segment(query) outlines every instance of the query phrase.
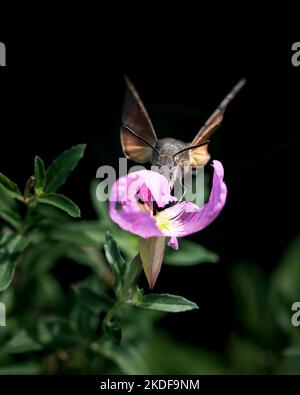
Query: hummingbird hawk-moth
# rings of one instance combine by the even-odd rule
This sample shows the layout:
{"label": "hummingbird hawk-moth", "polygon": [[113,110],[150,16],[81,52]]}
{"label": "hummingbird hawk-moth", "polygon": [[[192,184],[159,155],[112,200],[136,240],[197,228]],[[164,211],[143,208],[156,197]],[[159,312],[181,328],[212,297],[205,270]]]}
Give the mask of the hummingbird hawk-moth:
{"label": "hummingbird hawk-moth", "polygon": [[[123,110],[122,123],[120,134],[123,152],[126,157],[138,163],[150,163],[158,167],[165,176],[169,179],[173,177],[174,182],[175,168],[183,168],[186,166],[190,166],[194,167],[203,166],[209,161],[210,157],[207,146],[211,135],[215,132],[220,125],[222,121],[224,113],[228,105],[245,84],[246,80],[242,79],[237,83],[212,114],[198,132],[192,142],[189,144],[173,138],[158,139],[155,132],[152,122],[135,88],[129,79],[125,77],[127,87],[126,92]],[[167,175],[165,169],[171,169]]]}

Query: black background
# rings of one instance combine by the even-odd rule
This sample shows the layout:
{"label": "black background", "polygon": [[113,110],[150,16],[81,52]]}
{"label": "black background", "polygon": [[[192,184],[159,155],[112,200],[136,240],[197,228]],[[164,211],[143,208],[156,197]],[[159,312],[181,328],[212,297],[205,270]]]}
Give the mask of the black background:
{"label": "black background", "polygon": [[291,65],[291,45],[300,38],[281,28],[284,22],[279,19],[272,29],[269,20],[252,18],[246,23],[247,9],[240,10],[240,16],[235,15],[230,22],[225,16],[221,26],[213,13],[160,7],[148,5],[135,14],[130,10],[125,11],[116,4],[113,14],[103,10],[76,10],[76,17],[70,10],[62,17],[59,10],[54,15],[46,10],[20,24],[15,20],[5,28],[6,17],[1,15],[0,41],[5,42],[7,47],[7,68],[0,68],[0,136],[0,170],[22,185],[32,172],[34,154],[38,154],[48,163],[64,149],[79,143],[88,143],[85,157],[64,188],[64,193],[74,199],[82,209],[82,218],[94,218],[89,197],[89,185],[99,166],[106,164],[116,166],[121,153],[119,134],[122,104],[125,87],[123,76],[127,74],[135,84],[152,118],[158,137],[173,136],[189,142],[206,119],[241,76],[247,78],[248,84],[228,109],[221,129],[216,134],[210,147],[212,158],[223,161],[229,193],[226,207],[216,222],[200,233],[193,236],[194,240],[215,251],[221,256],[220,264],[186,268],[163,267],[155,290],[183,295],[197,302],[200,307],[199,315],[170,316],[161,323],[174,335],[183,340],[218,349],[224,347],[235,320],[234,308],[228,277],[231,267],[238,261],[254,261],[267,271],[272,270],[290,239],[298,233],[299,199],[297,188],[299,181],[299,107],[300,69]]}

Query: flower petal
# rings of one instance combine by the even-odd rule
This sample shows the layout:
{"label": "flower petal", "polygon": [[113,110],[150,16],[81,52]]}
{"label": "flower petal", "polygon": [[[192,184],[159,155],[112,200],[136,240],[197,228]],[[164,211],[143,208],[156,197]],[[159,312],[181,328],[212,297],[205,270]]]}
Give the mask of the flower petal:
{"label": "flower petal", "polygon": [[165,236],[174,237],[182,237],[199,231],[208,226],[217,217],[224,206],[227,195],[227,188],[223,180],[224,170],[220,161],[213,161],[214,171],[212,188],[208,202],[200,208],[199,208],[193,203],[185,201],[166,209],[159,213],[159,221],[164,223],[163,232]]}
{"label": "flower petal", "polygon": [[131,173],[118,179],[113,186],[110,195],[109,213],[111,218],[115,222],[122,228],[133,233],[145,238],[164,235],[158,227],[155,220],[151,215],[151,210],[142,210],[141,206],[138,199],[142,200],[150,208],[152,207],[149,200],[150,198],[156,202],[159,207],[163,207],[171,201],[176,201],[176,198],[171,195],[167,179],[162,175],[158,173],[146,170]]}
{"label": "flower petal", "polygon": [[165,237],[152,237],[147,239],[141,239],[140,244],[140,254],[143,265],[144,270],[151,290],[154,286],[161,268],[161,266],[164,254],[165,244]]}
{"label": "flower petal", "polygon": [[171,237],[168,243],[168,246],[176,250],[180,249],[179,248],[178,238],[177,240],[177,238],[173,236],[174,237]]}

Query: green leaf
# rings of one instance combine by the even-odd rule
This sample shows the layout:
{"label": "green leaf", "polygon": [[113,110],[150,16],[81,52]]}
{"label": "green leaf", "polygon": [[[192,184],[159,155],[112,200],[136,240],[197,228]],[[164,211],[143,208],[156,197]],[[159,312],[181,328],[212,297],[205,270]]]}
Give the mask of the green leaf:
{"label": "green leaf", "polygon": [[50,233],[51,239],[70,243],[71,244],[84,245],[98,247],[103,247],[105,240],[105,235],[106,229],[97,221],[79,221],[77,222],[73,222],[60,225],[54,228]]}
{"label": "green leaf", "polygon": [[291,335],[295,330],[290,321],[291,319],[291,307],[294,302],[300,300],[300,264],[299,266],[300,258],[300,237],[299,235],[291,241],[285,250],[277,266],[271,276],[271,283],[269,299],[272,311],[277,324],[285,332]]}
{"label": "green leaf", "polygon": [[12,280],[15,270],[18,259],[21,253],[25,248],[28,244],[28,239],[22,235],[14,233],[7,233],[1,241],[0,252],[0,291],[3,291],[8,288]]}
{"label": "green leaf", "polygon": [[19,331],[6,345],[4,351],[11,354],[15,354],[32,352],[47,348],[71,347],[78,344],[80,338],[74,331],[69,322],[58,317],[50,317],[52,318],[41,319],[34,323],[32,327]]}
{"label": "green leaf", "polygon": [[111,309],[114,303],[114,300],[100,290],[98,285],[97,291],[90,282],[85,281],[73,286],[73,290],[76,296],[76,297],[71,316],[71,320],[81,335],[86,338],[91,338],[95,336],[95,334],[99,328],[101,316],[100,314]]}
{"label": "green leaf", "polygon": [[43,344],[44,347],[56,348],[65,347],[74,347],[74,345],[78,345],[80,339],[69,321],[58,317],[50,317],[38,322],[38,324],[32,329],[32,333],[39,343]]}
{"label": "green leaf", "polygon": [[40,157],[36,156],[35,158],[34,165],[35,181],[34,185],[35,193],[39,196],[43,191],[45,187],[46,179],[46,173],[44,163]]}
{"label": "green leaf", "polygon": [[295,301],[300,300],[300,263],[300,236],[298,236],[293,240],[292,240],[284,252],[284,253],[271,278],[273,288],[280,294],[290,303]]}
{"label": "green leaf", "polygon": [[63,291],[62,287],[58,280],[50,273],[44,273],[36,278],[36,285],[33,291],[33,306],[37,309],[41,309],[39,310],[53,308],[57,312],[59,308],[65,301],[65,295]]}
{"label": "green leaf", "polygon": [[42,349],[42,345],[35,339],[25,330],[22,330],[14,336],[5,346],[5,351],[10,354],[21,353],[25,353],[29,352],[38,351]]}
{"label": "green leaf", "polygon": [[109,232],[107,232],[106,237],[106,242],[104,246],[105,253],[106,257],[112,268],[115,276],[116,284],[117,286],[122,284],[124,279],[125,271],[126,269],[125,262],[121,254],[117,244]]}
{"label": "green leaf", "polygon": [[10,341],[6,343],[5,351],[12,354],[27,353],[37,351],[43,349],[52,347],[56,349],[63,347],[74,347],[74,345],[78,345],[80,339],[73,328],[69,321],[66,320],[59,317],[50,317],[45,319],[41,318],[35,322],[26,329],[24,329],[17,333]]}
{"label": "green leaf", "polygon": [[84,153],[86,146],[85,144],[81,144],[72,147],[64,152],[54,160],[47,170],[46,175],[46,192],[55,192],[64,184],[71,173],[75,168],[79,161],[82,157]]}
{"label": "green leaf", "polygon": [[0,213],[0,217],[6,222],[14,228],[18,230],[20,229],[22,225],[21,220],[19,216],[11,212],[5,210],[1,210]]}
{"label": "green leaf", "polygon": [[107,322],[109,323],[105,323],[104,328],[105,333],[117,344],[120,345],[120,344],[122,337],[122,332],[121,328],[118,323],[117,323]]}
{"label": "green leaf", "polygon": [[71,200],[63,195],[58,194],[54,193],[44,193],[39,197],[38,201],[43,204],[47,204],[58,208],[64,211],[73,217],[80,217],[81,213],[79,207]]}
{"label": "green leaf", "polygon": [[127,292],[135,283],[138,277],[141,272],[143,266],[142,265],[140,254],[137,254],[136,256],[130,263],[127,267],[123,289],[124,292]]}
{"label": "green leaf", "polygon": [[174,313],[187,311],[189,310],[198,309],[198,307],[195,303],[190,301],[183,297],[167,294],[149,294],[145,295],[139,303],[131,301],[129,302],[140,308],[169,312],[174,312]]}
{"label": "green leaf", "polygon": [[[120,228],[113,226],[113,230],[114,238],[118,245],[120,249],[129,259],[133,259],[135,257],[139,250],[139,237],[135,235],[129,233],[125,231]],[[107,230],[107,225],[106,228]]]}
{"label": "green leaf", "polygon": [[181,343],[179,339],[175,339],[167,333],[157,329],[155,335],[148,340],[147,347],[144,353],[144,357],[151,370],[151,374],[184,375],[200,375],[223,374],[227,373],[228,363],[226,369],[223,362],[224,356],[219,352],[213,352],[203,348],[193,346],[192,344],[185,343]]}
{"label": "green leaf", "polygon": [[134,375],[137,374],[149,374],[149,370],[146,364],[144,359],[137,348],[132,345],[128,343],[116,344],[110,341],[108,341],[103,344],[93,344],[93,348],[100,353],[117,364],[118,366],[124,374]]}
{"label": "green leaf", "polygon": [[22,264],[23,268],[26,273],[26,277],[25,281],[29,281],[41,275],[51,271],[55,265],[61,258],[64,255],[65,251],[68,247],[65,243],[61,243],[56,241],[50,242],[43,241],[31,246],[28,250]]}
{"label": "green leaf", "polygon": [[166,249],[166,254],[163,262],[169,265],[180,266],[190,266],[195,265],[206,262],[210,263],[215,263],[219,261],[219,258],[217,254],[194,242],[185,240],[180,240],[180,249],[177,251]]}
{"label": "green leaf", "polygon": [[18,186],[12,181],[10,179],[0,172],[0,188],[1,188],[9,194],[12,198],[16,198],[19,200],[23,200],[23,197],[20,191]]}
{"label": "green leaf", "polygon": [[3,210],[8,211],[12,213],[16,213],[17,211],[17,203],[15,199],[12,199],[8,192],[3,188],[0,187],[0,208],[1,212]]}
{"label": "green leaf", "polygon": [[258,336],[263,336],[269,329],[267,319],[268,321],[268,316],[267,295],[268,285],[266,277],[263,271],[256,265],[246,262],[242,262],[232,268],[231,275],[231,282],[235,296],[235,300],[237,317],[244,330]]}
{"label": "green leaf", "polygon": [[[91,198],[93,206],[98,216],[102,223],[107,224],[111,224],[111,220],[108,214],[108,206],[107,201],[102,201],[98,200],[97,195],[97,188],[99,181],[94,180],[91,184],[90,191]],[[98,192],[99,193],[102,191]]]}
{"label": "green leaf", "polygon": [[107,311],[113,307],[114,301],[113,299],[106,295],[101,295],[90,289],[84,285],[74,285],[73,289],[77,297],[80,302],[84,307],[86,309],[97,315],[103,311]]}

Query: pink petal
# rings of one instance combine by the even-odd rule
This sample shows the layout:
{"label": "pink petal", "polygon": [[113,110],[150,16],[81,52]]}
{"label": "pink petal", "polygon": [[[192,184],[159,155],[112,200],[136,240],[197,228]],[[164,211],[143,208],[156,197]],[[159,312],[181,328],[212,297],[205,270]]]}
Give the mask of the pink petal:
{"label": "pink petal", "polygon": [[149,201],[149,197],[156,202],[159,207],[163,207],[171,201],[176,201],[175,197],[171,196],[167,179],[162,175],[158,173],[146,170],[131,173],[118,179],[113,186],[110,194],[109,213],[112,220],[118,224],[122,228],[140,236],[146,238],[157,236],[164,236],[158,228],[154,219],[149,211],[143,211],[138,202],[138,198],[144,201],[150,209],[152,206]]}
{"label": "pink petal", "polygon": [[171,237],[168,243],[168,246],[176,250],[180,249],[179,248],[178,238],[177,240],[177,238],[173,236],[174,237]]}
{"label": "pink petal", "polygon": [[214,171],[212,188],[208,202],[199,209],[195,204],[185,201],[166,209],[163,213],[164,217],[169,217],[170,225],[168,232],[164,232],[165,236],[176,237],[181,237],[200,231],[209,225],[218,216],[225,204],[227,195],[227,188],[223,180],[224,170],[220,161],[213,161]]}

